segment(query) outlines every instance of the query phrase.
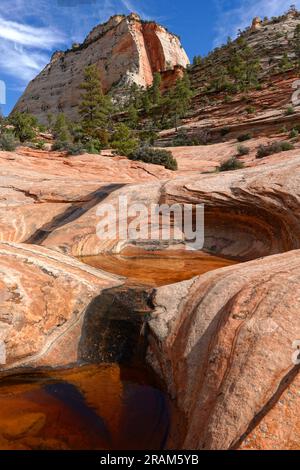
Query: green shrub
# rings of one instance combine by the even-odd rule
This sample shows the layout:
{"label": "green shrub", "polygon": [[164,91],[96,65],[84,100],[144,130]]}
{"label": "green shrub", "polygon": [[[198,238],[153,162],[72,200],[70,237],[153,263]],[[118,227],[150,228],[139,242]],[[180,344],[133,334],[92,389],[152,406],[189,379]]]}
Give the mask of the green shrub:
{"label": "green shrub", "polygon": [[12,133],[6,132],[0,136],[0,150],[5,151],[14,151],[16,148],[18,144],[18,143],[15,137]]}
{"label": "green shrub", "polygon": [[45,142],[42,140],[37,140],[39,141],[35,142],[35,148],[42,150],[46,149],[45,148]]}
{"label": "green shrub", "polygon": [[281,147],[281,151],[286,152],[284,151],[289,151],[294,149],[294,145],[292,143],[285,141],[286,142],[282,142]]}
{"label": "green shrub", "polygon": [[101,143],[99,139],[92,139],[88,141],[84,146],[88,154],[100,154],[103,149],[103,145]]}
{"label": "green shrub", "polygon": [[293,106],[290,106],[286,109],[285,114],[286,116],[293,115],[295,112],[295,108],[294,110]]}
{"label": "green shrub", "polygon": [[237,170],[242,169],[244,166],[244,164],[238,160],[237,159],[236,157],[231,157],[231,158],[223,162],[220,166],[218,170],[218,171],[223,172]]}
{"label": "green shrub", "polygon": [[256,110],[257,109],[253,106],[248,106],[246,109],[247,114],[255,114]]}
{"label": "green shrub", "polygon": [[166,168],[174,171],[178,169],[177,161],[174,158],[171,152],[163,149],[156,149],[149,147],[142,147],[137,150],[128,156],[130,159],[136,161],[142,161],[146,163],[150,163],[163,166]]}
{"label": "green shrub", "polygon": [[27,141],[33,140],[36,135],[36,131],[38,124],[37,119],[33,116],[27,113],[18,113],[13,114],[9,119],[10,124],[14,125],[14,132],[16,136],[22,143]]}
{"label": "green shrub", "polygon": [[281,142],[276,141],[266,145],[262,145],[262,143],[258,148],[256,158],[260,159],[270,155],[294,149],[294,145],[287,141]]}
{"label": "green shrub", "polygon": [[70,143],[65,141],[63,141],[57,140],[52,146],[52,151],[67,151],[69,147]]}
{"label": "green shrub", "polygon": [[125,124],[122,123],[117,126],[112,138],[111,147],[116,150],[116,154],[128,156],[136,151],[138,147],[138,141],[135,137],[134,139],[132,130],[128,128]]}
{"label": "green shrub", "polygon": [[237,137],[238,142],[242,142],[252,139],[252,134],[248,133],[244,133],[246,134],[242,134]]}
{"label": "green shrub", "polygon": [[46,126],[42,124],[38,124],[38,130],[43,133],[46,132],[47,132],[47,128]]}
{"label": "green shrub", "polygon": [[200,145],[203,143],[200,138],[191,138],[186,130],[187,129],[179,129],[175,137],[172,142],[173,147],[182,146],[195,146]]}
{"label": "green shrub", "polygon": [[233,100],[232,96],[227,94],[226,94],[224,98],[224,103],[231,103]]}
{"label": "green shrub", "polygon": [[74,143],[63,141],[57,141],[53,144],[52,149],[54,151],[64,151],[68,153],[68,155],[74,155],[72,156],[79,155],[85,153],[85,147],[80,143]]}
{"label": "green shrub", "polygon": [[295,128],[294,128],[290,131],[289,138],[292,139],[297,138],[299,135],[299,130],[298,130]]}
{"label": "green shrub", "polygon": [[239,156],[244,156],[249,154],[250,152],[250,151],[249,147],[247,147],[243,145],[239,145],[237,148],[238,157]]}
{"label": "green shrub", "polygon": [[220,130],[221,136],[226,136],[230,131],[230,129],[226,127],[225,127]]}
{"label": "green shrub", "polygon": [[71,135],[68,122],[67,119],[63,113],[61,113],[57,115],[56,120],[53,127],[53,133],[56,140],[62,142],[66,142],[71,141]]}
{"label": "green shrub", "polygon": [[69,144],[67,149],[68,155],[74,155],[72,156],[81,155],[85,153],[86,153],[86,149],[84,147],[81,143],[75,143],[73,144]]}

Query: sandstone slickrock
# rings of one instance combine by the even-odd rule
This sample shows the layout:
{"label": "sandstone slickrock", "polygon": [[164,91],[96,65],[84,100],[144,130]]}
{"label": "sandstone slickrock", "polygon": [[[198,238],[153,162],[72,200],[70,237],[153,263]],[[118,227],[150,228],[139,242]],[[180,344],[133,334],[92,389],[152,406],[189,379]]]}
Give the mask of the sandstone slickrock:
{"label": "sandstone slickrock", "polygon": [[5,345],[5,351],[1,350],[1,371],[25,365],[33,367],[44,366],[58,366],[71,364],[79,360],[78,348],[84,316],[92,301],[105,289],[123,284],[123,280],[117,277],[89,267],[74,259],[37,246],[21,244],[9,244],[1,243],[0,248],[0,281],[1,285],[0,308],[0,342]]}
{"label": "sandstone slickrock", "polygon": [[299,448],[299,366],[294,365],[292,358],[294,351],[292,343],[300,337],[299,307],[300,289],[300,250],[219,270],[180,284],[159,288],[154,295],[155,309],[150,322],[150,346],[147,358],[168,385],[168,389],[179,407],[181,426],[172,428],[169,447],[191,449],[211,449],[215,450],[236,448],[269,449],[282,449]]}
{"label": "sandstone slickrock", "polygon": [[[120,195],[127,197],[128,202],[142,202],[148,206],[152,203],[174,203],[205,204],[205,249],[214,254],[245,260],[249,260],[290,250],[300,248],[300,203],[299,199],[300,157],[295,155],[291,158],[244,170],[219,174],[183,177],[165,182],[147,183],[142,190],[139,185],[126,186],[115,191],[104,200],[103,204],[111,204],[117,208]],[[107,241],[99,239],[96,233],[96,227],[100,220],[96,210],[102,205],[101,201],[75,221],[53,229],[41,244],[54,249],[59,249],[76,256],[84,256],[95,255],[103,251],[120,252],[130,241],[115,240]],[[144,221],[146,225],[150,222],[147,217]],[[121,220],[126,216],[121,213]]]}
{"label": "sandstone slickrock", "polygon": [[[175,178],[176,174],[142,164],[132,168],[130,162],[109,157],[81,156],[68,159],[56,153],[52,158],[43,151],[34,155],[25,149],[15,153],[0,153],[2,239],[17,239],[42,245],[1,243],[0,247],[1,295],[0,334],[7,351],[7,364],[1,367],[3,372],[21,366],[67,365],[80,359],[85,321],[95,317],[100,325],[109,295],[117,298],[120,311],[123,307],[141,310],[135,303],[147,299],[148,335],[148,360],[161,376],[174,400],[174,425],[179,418],[180,430],[172,428],[168,444],[169,448],[208,449],[300,448],[298,431],[299,411],[298,401],[299,369],[292,363],[293,341],[300,338],[300,324],[298,320],[300,290],[300,193],[300,158],[297,150],[273,156],[251,168],[221,174],[195,175],[190,172]],[[107,243],[99,240],[95,233],[98,220],[96,210],[108,202],[117,202],[119,194],[128,195],[129,202],[206,203],[206,249],[213,253],[252,261],[217,270],[178,284],[158,288],[144,296],[123,286],[124,280],[86,266],[59,250],[74,256],[119,251],[127,245],[117,239]],[[207,161],[214,158],[214,151],[205,149]],[[66,209],[76,201],[72,211],[66,215]],[[125,165],[126,171],[120,176],[120,165]],[[38,212],[30,214],[36,204]],[[10,216],[5,215],[11,204]]]}
{"label": "sandstone slickrock", "polygon": [[0,240],[17,242],[38,241],[36,237],[39,230],[49,232],[61,224],[65,224],[76,219],[122,185],[127,183],[157,181],[161,178],[168,179],[172,176],[172,172],[158,166],[137,162],[130,161],[126,158],[89,155],[67,158],[63,154],[20,148],[17,153],[0,152]]}
{"label": "sandstone slickrock", "polygon": [[13,111],[28,111],[37,117],[42,124],[46,122],[48,113],[57,114],[62,112],[72,119],[78,118],[77,109],[80,93],[79,85],[82,81],[85,67],[92,64],[96,64],[100,71],[104,92],[112,90],[114,95],[122,96],[130,85],[134,83],[144,87],[152,84],[154,72],[170,72],[166,77],[166,81],[170,82],[170,74],[174,69],[174,81],[178,76],[177,66],[185,67],[189,64],[189,60],[180,42],[179,38],[154,22],[144,21],[135,13],[128,16],[120,15],[113,16],[107,23],[96,26],[81,45],[65,52],[59,51],[53,55],[52,60],[44,69],[28,86],[25,92],[16,105]]}

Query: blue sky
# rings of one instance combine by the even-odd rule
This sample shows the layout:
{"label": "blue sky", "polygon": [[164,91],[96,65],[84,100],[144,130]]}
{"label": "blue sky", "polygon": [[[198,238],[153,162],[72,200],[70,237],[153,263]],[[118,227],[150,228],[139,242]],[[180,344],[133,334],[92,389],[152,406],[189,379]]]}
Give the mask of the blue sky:
{"label": "blue sky", "polygon": [[6,105],[1,107],[5,115],[9,112],[28,83],[48,62],[54,50],[67,48],[74,42],[81,42],[92,28],[97,24],[105,21],[113,14],[135,11],[146,19],[153,19],[167,26],[169,30],[180,35],[183,45],[191,59],[198,54],[204,55],[214,47],[226,41],[228,35],[235,37],[239,28],[243,29],[249,24],[254,16],[271,16],[283,13],[293,2],[300,9],[300,0],[153,0],[1,0],[0,21],[0,79],[6,84]]}

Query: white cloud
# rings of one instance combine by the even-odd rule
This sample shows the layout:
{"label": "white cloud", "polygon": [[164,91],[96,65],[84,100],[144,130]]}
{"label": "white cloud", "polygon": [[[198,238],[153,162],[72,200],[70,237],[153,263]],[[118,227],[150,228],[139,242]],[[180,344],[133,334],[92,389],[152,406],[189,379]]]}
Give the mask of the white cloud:
{"label": "white cloud", "polygon": [[46,65],[49,59],[49,52],[54,47],[65,42],[65,37],[63,33],[51,27],[37,27],[6,19],[0,15],[0,72],[13,77],[20,83],[29,81]]}
{"label": "white cloud", "polygon": [[132,0],[121,0],[121,2],[123,5],[128,11],[129,12],[133,12],[139,14],[139,16],[140,16],[145,19],[149,19],[149,16],[139,7],[135,5]]}
{"label": "white cloud", "polygon": [[48,50],[51,49],[58,44],[63,44],[66,40],[65,35],[61,32],[52,28],[40,27],[35,27],[13,21],[6,20],[0,15],[0,38],[25,46]]}
{"label": "white cloud", "polygon": [[36,76],[47,63],[49,58],[47,54],[44,54],[39,51],[29,50],[15,44],[9,41],[1,41],[0,46],[0,70],[6,74],[15,78],[20,83],[26,83]]}
{"label": "white cloud", "polygon": [[232,2],[229,0],[214,0],[217,8],[218,12],[215,28],[216,35],[214,43],[215,46],[225,43],[228,36],[235,37],[239,29],[243,30],[244,29],[251,24],[253,18],[257,16],[263,17],[266,16],[268,17],[277,16],[284,13],[292,3],[296,5],[296,7],[300,8],[300,0],[252,0],[250,3],[249,0],[239,0],[239,6],[232,8]]}
{"label": "white cloud", "polygon": [[22,86],[39,73],[48,62],[53,50],[59,48],[63,49],[69,47],[72,42],[82,42],[86,36],[95,25],[105,21],[112,15],[122,12],[135,11],[147,20],[148,16],[140,8],[141,2],[134,0],[76,0],[1,0],[0,27],[0,80],[4,74],[11,76],[12,80],[9,86]]}

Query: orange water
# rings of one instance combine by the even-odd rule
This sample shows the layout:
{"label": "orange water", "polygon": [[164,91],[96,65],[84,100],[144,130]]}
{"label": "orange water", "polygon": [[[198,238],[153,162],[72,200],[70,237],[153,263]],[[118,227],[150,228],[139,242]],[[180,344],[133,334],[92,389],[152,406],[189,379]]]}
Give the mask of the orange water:
{"label": "orange water", "polygon": [[149,374],[142,371],[127,370],[115,364],[106,365],[102,364],[55,372],[44,372],[15,376],[11,378],[1,379],[0,392],[0,449],[12,449],[47,450],[52,449],[79,450],[93,449],[102,450],[162,449],[167,435],[169,420],[166,399],[149,378]]}
{"label": "orange water", "polygon": [[183,251],[174,251],[146,252],[141,250],[136,252],[132,251],[121,255],[101,254],[97,256],[84,257],[80,258],[82,262],[102,270],[125,277],[130,281],[152,286],[161,286],[183,281],[204,273],[237,263],[235,261],[210,255],[203,252]]}

